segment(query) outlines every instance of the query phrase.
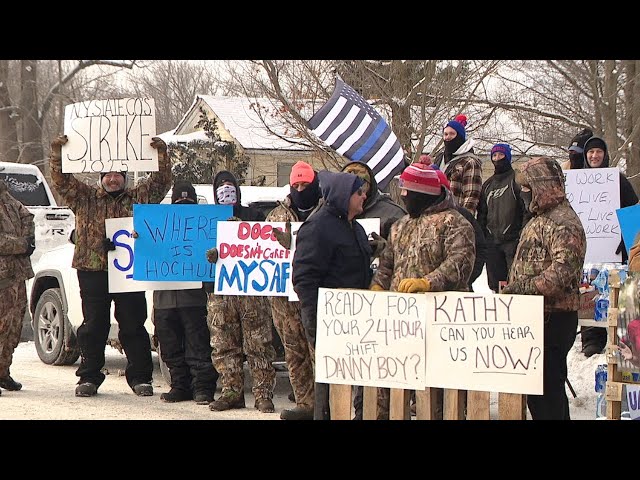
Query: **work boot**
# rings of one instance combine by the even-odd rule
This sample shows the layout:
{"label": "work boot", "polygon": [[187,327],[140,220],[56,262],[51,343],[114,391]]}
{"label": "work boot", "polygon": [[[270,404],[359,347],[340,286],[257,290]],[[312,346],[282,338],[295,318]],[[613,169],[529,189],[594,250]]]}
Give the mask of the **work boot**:
{"label": "work boot", "polygon": [[196,404],[201,405],[207,405],[213,402],[214,397],[213,393],[207,392],[196,392],[193,396],[193,398]]}
{"label": "work boot", "polygon": [[192,392],[176,388],[171,388],[169,392],[163,393],[159,396],[161,400],[168,403],[172,403],[190,400],[193,398],[191,393]]}
{"label": "work boot", "polygon": [[136,395],[141,396],[152,396],[153,394],[153,388],[151,384],[147,383],[139,383],[141,384],[134,385],[133,390]]}
{"label": "work boot", "polygon": [[245,399],[243,394],[236,392],[232,390],[227,391],[222,393],[218,400],[212,401],[209,405],[210,410],[215,411],[223,411],[233,409],[245,408]]}
{"label": "work boot", "polygon": [[9,391],[17,391],[21,390],[22,386],[22,384],[18,382],[17,382],[9,375],[5,377],[0,378],[0,388],[3,388]]}
{"label": "work boot", "polygon": [[274,405],[271,399],[267,398],[259,398],[255,400],[255,405],[254,405],[256,409],[263,413],[273,413],[275,410]]}
{"label": "work boot", "polygon": [[97,387],[95,384],[88,382],[83,382],[78,385],[75,390],[75,396],[80,397],[89,397],[93,396],[97,394]]}
{"label": "work boot", "polygon": [[286,409],[281,412],[280,418],[283,420],[313,420],[313,407],[297,406],[290,409]]}

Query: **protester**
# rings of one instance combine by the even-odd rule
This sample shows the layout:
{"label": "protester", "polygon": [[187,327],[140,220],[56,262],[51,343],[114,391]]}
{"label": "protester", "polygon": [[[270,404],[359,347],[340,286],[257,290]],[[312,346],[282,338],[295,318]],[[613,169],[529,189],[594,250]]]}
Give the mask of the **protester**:
{"label": "protester", "polygon": [[515,181],[515,172],[511,164],[512,154],[510,145],[503,143],[496,143],[491,150],[491,158],[494,168],[494,174],[483,183],[477,217],[487,241],[487,259],[486,266],[488,286],[495,293],[499,293],[499,282],[507,280],[522,228],[530,216],[520,195],[520,190]]}
{"label": "protester", "polygon": [[[436,171],[428,165],[414,164],[407,167],[400,176],[399,185],[404,203],[408,214],[393,224],[387,245],[380,258],[380,264],[370,284],[370,290],[380,291],[385,290],[409,293],[447,291],[467,291],[469,279],[475,260],[475,235],[473,227],[456,208],[455,201],[449,189],[444,187]],[[443,389],[434,389],[437,406],[436,418],[442,418]]]}
{"label": "protester", "polygon": [[158,136],[152,139],[151,146],[157,150],[159,170],[140,182],[133,188],[126,188],[126,172],[101,172],[99,187],[88,186],[70,174],[62,173],[61,149],[68,140],[65,134],[52,140],[50,157],[51,176],[54,187],[75,215],[75,246],[72,266],[77,272],[84,319],[77,331],[77,338],[81,353],[81,362],[76,374],[79,378],[75,396],[88,397],[95,395],[106,377],[101,371],[105,361],[105,347],[110,328],[111,301],[115,304],[114,316],[119,326],[118,338],[127,356],[125,375],[128,384],[138,396],[153,396],[152,377],[153,368],[149,336],[144,326],[147,316],[147,306],[144,292],[109,293],[107,252],[116,248],[105,232],[105,219],[112,218],[129,217],[133,216],[133,204],[159,203],[163,200],[171,185],[171,168],[166,145]]}
{"label": "protester", "polygon": [[567,377],[567,354],[574,343],[578,323],[579,289],[586,251],[586,237],[581,221],[567,200],[564,187],[564,175],[558,163],[549,157],[539,157],[526,162],[516,174],[516,182],[520,185],[523,201],[533,215],[522,231],[514,260],[509,274],[508,285],[502,289],[502,294],[535,295],[544,296],[544,336],[543,395],[527,395],[527,404],[533,420],[570,420],[568,399],[564,388]]}
{"label": "protester", "polygon": [[569,159],[561,163],[561,168],[566,170],[571,169],[582,169],[584,165],[584,156],[583,154],[585,142],[594,135],[593,131],[586,127],[576,134],[572,139],[568,149]]}
{"label": "protester", "polygon": [[[222,295],[211,293],[208,299],[208,311],[207,320],[210,333],[213,364],[220,376],[222,390],[219,398],[208,405],[212,411],[223,411],[231,409],[245,408],[243,359],[245,355],[253,378],[254,407],[264,413],[274,412],[274,406],[272,401],[276,378],[274,366],[275,352],[272,342],[271,311],[267,298],[262,296]],[[264,221],[265,217],[259,210],[241,205],[241,189],[234,175],[228,171],[220,171],[215,176],[213,181],[214,199],[216,204],[233,206],[233,220],[248,221]],[[208,262],[215,263],[218,258],[218,249],[214,247],[207,251]]]}
{"label": "protester", "polygon": [[18,346],[27,305],[27,297],[25,281],[34,276],[30,258],[35,248],[35,227],[32,213],[20,202],[11,195],[5,182],[0,179],[0,202],[3,207],[0,211],[0,388],[10,391],[17,391],[22,388],[22,384],[14,380],[10,374],[14,350]]}
{"label": "protester", "polygon": [[[160,395],[160,400],[171,403],[192,400],[198,404],[207,405],[213,401],[218,375],[213,366],[211,356],[212,350],[209,339],[209,332],[207,324],[207,295],[205,282],[199,289],[157,290],[153,292],[153,302],[155,331],[160,345],[160,356],[167,366],[170,373],[170,391]],[[176,181],[172,189],[171,203],[178,205],[197,205],[197,197],[195,189],[189,181]]]}
{"label": "protester", "polygon": [[[296,406],[290,409],[286,409],[281,412],[280,418],[284,420],[312,420],[314,408],[314,360],[311,347],[308,342],[301,319],[300,303],[281,296],[269,297],[271,305],[273,321],[284,347],[285,359],[288,369],[290,382],[293,389]],[[302,161],[298,161],[292,168],[290,176],[290,193],[267,215],[266,222],[296,222],[305,221],[320,201],[321,195],[318,176],[312,166]],[[291,246],[289,234],[288,246],[285,242],[286,249]]]}
{"label": "protester", "polygon": [[[367,289],[371,278],[371,250],[363,227],[354,218],[363,212],[367,194],[363,191],[364,180],[352,173],[321,171],[318,175],[324,202],[320,208],[302,224],[298,232],[292,268],[292,279],[293,287],[300,300],[301,316],[307,338],[312,348],[312,358],[315,350],[317,318],[318,288],[354,288]],[[314,420],[330,420],[329,397],[329,384],[315,383]]]}
{"label": "protester", "polygon": [[[369,244],[372,250],[372,259],[378,258],[384,249],[392,224],[406,214],[405,210],[388,196],[380,192],[373,172],[367,164],[357,161],[348,162],[342,169],[343,172],[352,173],[360,177],[364,182],[362,187],[367,197],[364,203],[364,211],[354,219],[380,218],[380,235],[373,232]],[[390,392],[389,388],[378,388],[378,414],[380,419],[388,419]],[[358,385],[355,389],[354,401],[355,413],[354,419],[358,420],[362,418],[363,387]]]}
{"label": "protester", "polygon": [[457,115],[454,120],[449,121],[443,129],[444,151],[436,158],[436,164],[440,170],[444,171],[451,185],[451,192],[459,205],[468,209],[475,217],[479,201],[482,184],[482,174],[481,161],[474,153],[473,146],[475,142],[471,137],[467,139],[465,127],[467,123],[467,117],[463,115]]}
{"label": "protester", "polygon": [[[583,157],[584,161],[583,168],[608,168],[610,165],[610,159],[606,142],[601,137],[593,136],[586,141],[584,145]],[[582,351],[587,358],[603,351],[607,343],[607,328],[590,327],[581,329]],[[638,197],[633,187],[625,175],[619,172],[620,192],[620,208],[631,206],[638,203]],[[627,250],[622,238],[615,252],[615,254],[621,254],[623,264],[628,261]]]}

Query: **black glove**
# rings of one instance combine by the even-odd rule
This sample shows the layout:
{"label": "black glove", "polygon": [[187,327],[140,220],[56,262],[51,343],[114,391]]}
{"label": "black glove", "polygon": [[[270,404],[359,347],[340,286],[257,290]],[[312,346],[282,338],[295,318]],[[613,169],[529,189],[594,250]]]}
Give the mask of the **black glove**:
{"label": "black glove", "polygon": [[25,256],[31,256],[35,249],[36,248],[35,243],[35,236],[27,236],[26,239],[27,248],[25,254]]}
{"label": "black glove", "polygon": [[369,245],[372,250],[372,259],[379,257],[386,246],[386,240],[381,236],[374,232],[371,232],[371,240],[369,240]]}
{"label": "black glove", "polygon": [[102,242],[102,245],[105,252],[112,251],[114,251],[116,248],[115,244],[109,238],[105,238]]}
{"label": "black glove", "polygon": [[624,243],[623,240],[621,240],[615,252],[615,254],[619,254],[622,253],[624,247]]}

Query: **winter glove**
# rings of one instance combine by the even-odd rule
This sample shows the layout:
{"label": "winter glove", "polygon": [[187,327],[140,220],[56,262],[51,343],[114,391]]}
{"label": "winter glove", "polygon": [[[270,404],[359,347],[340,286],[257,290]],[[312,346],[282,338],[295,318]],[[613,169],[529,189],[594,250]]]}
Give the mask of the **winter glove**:
{"label": "winter glove", "polygon": [[159,154],[166,154],[167,152],[167,146],[165,142],[159,137],[153,137],[150,145],[157,150]]}
{"label": "winter glove", "polygon": [[508,284],[504,287],[503,286],[501,294],[519,294],[521,289],[521,284],[517,281],[515,281]]}
{"label": "winter glove", "polygon": [[214,247],[206,251],[206,256],[209,263],[216,263],[218,259],[218,251],[216,247]]}
{"label": "winter glove", "polygon": [[116,248],[115,244],[114,244],[108,237],[103,239],[102,244],[103,248],[105,252],[112,251],[114,251]]}
{"label": "winter glove", "polygon": [[379,257],[384,249],[387,243],[385,239],[381,236],[374,232],[371,232],[371,240],[369,240],[369,245],[372,250],[372,259]]}
{"label": "winter glove", "polygon": [[374,291],[385,291],[383,287],[381,285],[374,283],[369,287],[369,290]]}
{"label": "winter glove", "polygon": [[60,135],[51,142],[51,146],[50,159],[51,160],[61,161],[61,149],[63,145],[67,143],[68,139],[66,135]]}
{"label": "winter glove", "polygon": [[35,236],[29,236],[25,238],[26,244],[26,249],[25,256],[31,256],[31,255],[35,249]]}
{"label": "winter glove", "polygon": [[239,218],[240,217],[232,216],[228,218],[227,221],[243,221]]}
{"label": "winter glove", "polygon": [[628,265],[628,271],[640,271],[640,242],[631,247],[629,256]]}
{"label": "winter glove", "polygon": [[291,224],[288,220],[285,225],[285,229],[284,231],[277,229],[273,230],[274,235],[281,246],[288,250],[291,248],[291,242],[292,238],[291,231]]}
{"label": "winter glove", "polygon": [[409,278],[401,280],[401,281],[398,287],[397,291],[405,293],[412,293],[427,292],[431,291],[431,285],[429,280],[421,278]]}

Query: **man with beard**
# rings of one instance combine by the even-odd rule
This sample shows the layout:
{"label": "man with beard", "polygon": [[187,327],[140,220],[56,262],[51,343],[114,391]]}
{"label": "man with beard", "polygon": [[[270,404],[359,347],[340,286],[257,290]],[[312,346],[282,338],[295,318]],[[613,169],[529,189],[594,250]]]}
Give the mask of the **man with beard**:
{"label": "man with beard", "polygon": [[[307,338],[312,348],[311,355],[314,355],[316,337],[317,319],[318,288],[368,288],[371,278],[371,251],[364,228],[354,220],[356,216],[362,213],[366,195],[363,189],[364,181],[352,173],[321,171],[318,175],[324,202],[320,208],[302,224],[298,232],[292,267],[292,279],[293,287],[300,300],[301,316]],[[315,383],[314,420],[330,420],[329,397],[329,384]]]}
{"label": "man with beard", "polygon": [[465,128],[468,118],[464,115],[457,115],[454,120],[449,121],[443,130],[444,151],[436,161],[437,166],[443,171],[449,180],[451,187],[451,192],[459,205],[467,209],[475,216],[479,202],[482,184],[482,177],[481,160],[474,154],[473,147],[475,141],[471,138],[467,139]]}
{"label": "man with beard", "polygon": [[491,160],[494,166],[494,174],[485,181],[482,188],[477,217],[487,240],[488,249],[486,266],[488,285],[491,290],[498,294],[500,281],[506,281],[511,267],[522,228],[528,219],[529,215],[520,195],[520,188],[515,181],[515,173],[511,164],[512,157],[510,145],[503,143],[497,143],[491,149]]}
{"label": "man with beard", "polygon": [[128,384],[137,396],[153,396],[152,379],[153,368],[149,336],[144,326],[147,316],[146,292],[109,293],[107,252],[115,249],[114,243],[106,237],[105,218],[132,217],[134,204],[158,203],[163,200],[171,185],[171,167],[166,145],[160,137],[153,137],[151,146],[158,150],[159,169],[133,188],[126,188],[126,172],[101,172],[99,187],[86,185],[71,174],[62,173],[61,149],[68,140],[65,134],[52,140],[50,158],[51,177],[54,187],[75,215],[75,247],[72,265],[77,271],[84,320],[76,333],[81,352],[81,363],[75,374],[80,378],[74,395],[81,397],[93,397],[106,377],[101,370],[105,362],[105,347],[109,332],[111,302],[115,304],[114,316],[119,326],[118,338],[128,359],[125,374]]}
{"label": "man with beard", "polygon": [[[608,168],[610,165],[610,161],[607,144],[602,138],[593,136],[584,143],[583,160],[583,168],[587,169],[600,168]],[[587,358],[595,354],[602,352],[606,345],[607,341],[607,328],[589,327],[584,327],[581,329],[582,351]],[[624,174],[619,171],[620,195],[620,208],[624,208],[638,203],[638,197],[631,184]],[[622,238],[615,252],[622,255],[622,263],[628,262],[627,250]]]}
{"label": "man with beard", "polygon": [[[267,298],[262,296],[220,295],[209,293],[207,322],[209,326],[213,365],[218,373],[222,388],[221,395],[209,404],[210,411],[218,411],[245,408],[244,387],[243,354],[245,355],[253,378],[254,407],[262,413],[274,413],[273,396],[276,378],[274,366],[275,352],[272,342],[271,311]],[[219,171],[213,179],[214,200],[216,204],[233,205],[233,216],[229,220],[240,221],[264,221],[265,217],[259,210],[241,205],[241,190],[234,175],[228,171]],[[206,252],[208,261],[212,263],[218,262],[218,249],[214,247]]]}
{"label": "man with beard", "polygon": [[581,221],[567,200],[564,187],[564,175],[557,161],[547,157],[540,157],[527,161],[516,174],[516,181],[520,186],[523,200],[533,216],[523,228],[506,287],[502,290],[502,294],[529,295],[540,295],[544,297],[544,336],[543,395],[527,395],[527,404],[533,420],[570,420],[570,411],[565,389],[567,374],[566,356],[574,343],[578,323],[579,289],[586,250],[586,237]]}
{"label": "man with beard", "polygon": [[[284,420],[312,420],[314,408],[314,360],[301,319],[300,302],[289,301],[287,297],[275,296],[269,298],[274,325],[282,341],[290,381],[294,394],[296,406],[282,411],[280,417]],[[305,221],[320,201],[321,195],[318,177],[312,166],[299,160],[292,168],[290,176],[290,194],[267,215],[266,222],[296,222]],[[291,247],[290,228],[286,228],[284,234],[277,230],[276,236],[286,249]]]}
{"label": "man with beard", "polygon": [[[370,285],[370,290],[379,291],[388,290],[408,293],[450,291],[468,291],[468,283],[473,267],[476,255],[475,246],[475,233],[473,227],[456,209],[455,201],[450,191],[443,187],[436,171],[427,165],[414,164],[407,167],[400,176],[399,183],[402,198],[408,213],[392,225],[387,245],[380,258],[380,264]],[[442,418],[443,389],[435,389],[438,406],[436,416]]]}

